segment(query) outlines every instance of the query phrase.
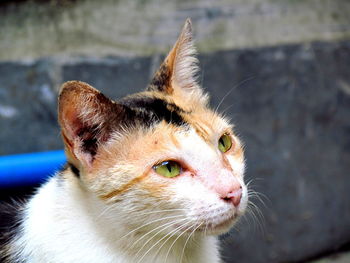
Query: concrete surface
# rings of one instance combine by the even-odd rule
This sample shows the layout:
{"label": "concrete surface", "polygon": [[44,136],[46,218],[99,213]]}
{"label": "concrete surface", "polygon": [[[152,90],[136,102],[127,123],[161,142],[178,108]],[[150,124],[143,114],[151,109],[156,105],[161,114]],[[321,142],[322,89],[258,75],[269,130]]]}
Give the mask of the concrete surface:
{"label": "concrete surface", "polygon": [[187,16],[192,18],[196,34],[196,41],[201,52],[210,52],[245,47],[269,46],[290,43],[304,43],[316,40],[329,40],[350,39],[350,0],[215,0],[174,0],[170,1],[156,0],[129,1],[125,0],[81,0],[75,1],[67,0],[57,1],[50,1],[6,1],[7,5],[0,2],[0,60],[12,60],[28,58],[37,58],[50,55],[67,55],[78,54],[92,56],[106,55],[141,56],[167,51],[172,44]]}
{"label": "concrete surface", "polygon": [[[232,232],[222,238],[224,262],[247,262],[251,263],[298,262],[335,250],[350,241],[350,178],[350,42],[328,43],[319,42],[308,45],[290,45],[277,47],[246,49],[215,52],[201,55],[200,59],[203,70],[200,81],[212,96],[213,107],[221,104],[219,108],[232,118],[240,135],[246,144],[247,179],[255,190],[261,193],[265,206],[257,199],[253,200],[263,215],[257,219],[248,215]],[[75,79],[86,81],[110,96],[116,98],[144,88],[153,72],[160,62],[161,55],[134,58],[116,57],[93,58],[73,57],[69,59],[49,58],[11,62],[0,62],[0,155],[6,154],[55,149],[62,147],[56,119],[56,99],[58,87],[63,81]]]}

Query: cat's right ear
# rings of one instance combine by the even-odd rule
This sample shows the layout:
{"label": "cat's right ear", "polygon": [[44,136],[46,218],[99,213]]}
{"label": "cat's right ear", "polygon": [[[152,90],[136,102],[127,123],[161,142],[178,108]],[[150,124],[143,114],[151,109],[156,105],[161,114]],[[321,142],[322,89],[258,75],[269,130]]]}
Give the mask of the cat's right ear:
{"label": "cat's right ear", "polygon": [[203,95],[203,93],[197,82],[198,68],[198,61],[196,57],[196,50],[193,42],[192,27],[190,19],[187,19],[183,28],[175,44],[152,79],[147,89],[149,91],[153,91],[160,92],[169,96],[178,96],[183,98],[196,97],[198,102],[207,103],[207,97]]}
{"label": "cat's right ear", "polygon": [[65,146],[68,161],[78,167],[83,167],[88,169],[92,166],[96,153],[98,155],[99,147],[110,139],[112,133],[115,129],[116,124],[120,123],[125,117],[126,110],[123,106],[116,103],[107,98],[100,92],[84,82],[76,81],[70,81],[63,84],[59,97],[58,108],[58,117],[61,128],[62,135]]}

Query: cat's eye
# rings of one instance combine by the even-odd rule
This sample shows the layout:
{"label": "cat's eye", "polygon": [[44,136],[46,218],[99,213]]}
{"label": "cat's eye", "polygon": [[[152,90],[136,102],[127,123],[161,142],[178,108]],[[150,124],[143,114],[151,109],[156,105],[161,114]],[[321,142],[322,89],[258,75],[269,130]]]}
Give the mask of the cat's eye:
{"label": "cat's eye", "polygon": [[227,134],[223,134],[218,141],[218,147],[220,151],[224,153],[228,151],[232,146],[232,141],[231,137]]}
{"label": "cat's eye", "polygon": [[172,178],[178,176],[181,172],[182,168],[181,168],[180,164],[174,161],[165,161],[153,167],[156,173],[165,177]]}

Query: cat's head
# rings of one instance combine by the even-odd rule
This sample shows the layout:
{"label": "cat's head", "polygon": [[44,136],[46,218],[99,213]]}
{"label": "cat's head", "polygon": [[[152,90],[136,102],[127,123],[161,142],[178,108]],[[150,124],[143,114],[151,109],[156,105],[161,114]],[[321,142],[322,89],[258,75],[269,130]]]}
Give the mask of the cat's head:
{"label": "cat's head", "polygon": [[235,134],[233,127],[226,119],[208,107],[208,97],[196,82],[197,64],[192,38],[191,24],[188,19],[177,41],[155,75],[146,91],[128,96],[118,101],[112,101],[97,90],[85,83],[77,81],[71,81],[64,84],[59,97],[59,120],[69,162],[79,170],[82,185],[105,205],[111,207],[110,213],[118,215],[118,220],[132,227],[140,225],[151,226],[153,221],[157,225],[163,224],[165,233],[177,229],[178,233],[195,231],[217,234],[227,231],[244,211],[247,204],[247,189],[243,181],[244,167],[244,160],[242,143]]}

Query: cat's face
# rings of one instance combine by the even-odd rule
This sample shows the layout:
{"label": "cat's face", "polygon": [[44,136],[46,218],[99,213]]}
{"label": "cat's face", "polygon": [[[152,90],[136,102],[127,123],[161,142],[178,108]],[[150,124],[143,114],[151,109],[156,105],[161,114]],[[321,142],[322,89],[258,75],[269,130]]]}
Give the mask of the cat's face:
{"label": "cat's face", "polygon": [[117,219],[132,229],[142,225],[147,229],[158,225],[159,233],[179,233],[205,232],[209,234],[219,234],[227,231],[244,211],[247,205],[247,189],[243,181],[244,163],[242,144],[235,134],[232,127],[224,118],[208,108],[208,99],[194,80],[195,69],[190,23],[187,22],[176,44],[165,60],[146,91],[129,96],[117,102],[112,101],[85,83],[74,81],[63,85],[59,101],[59,119],[69,161],[79,169],[81,182],[90,191],[106,206],[111,208],[108,213],[110,219],[114,212]]}

